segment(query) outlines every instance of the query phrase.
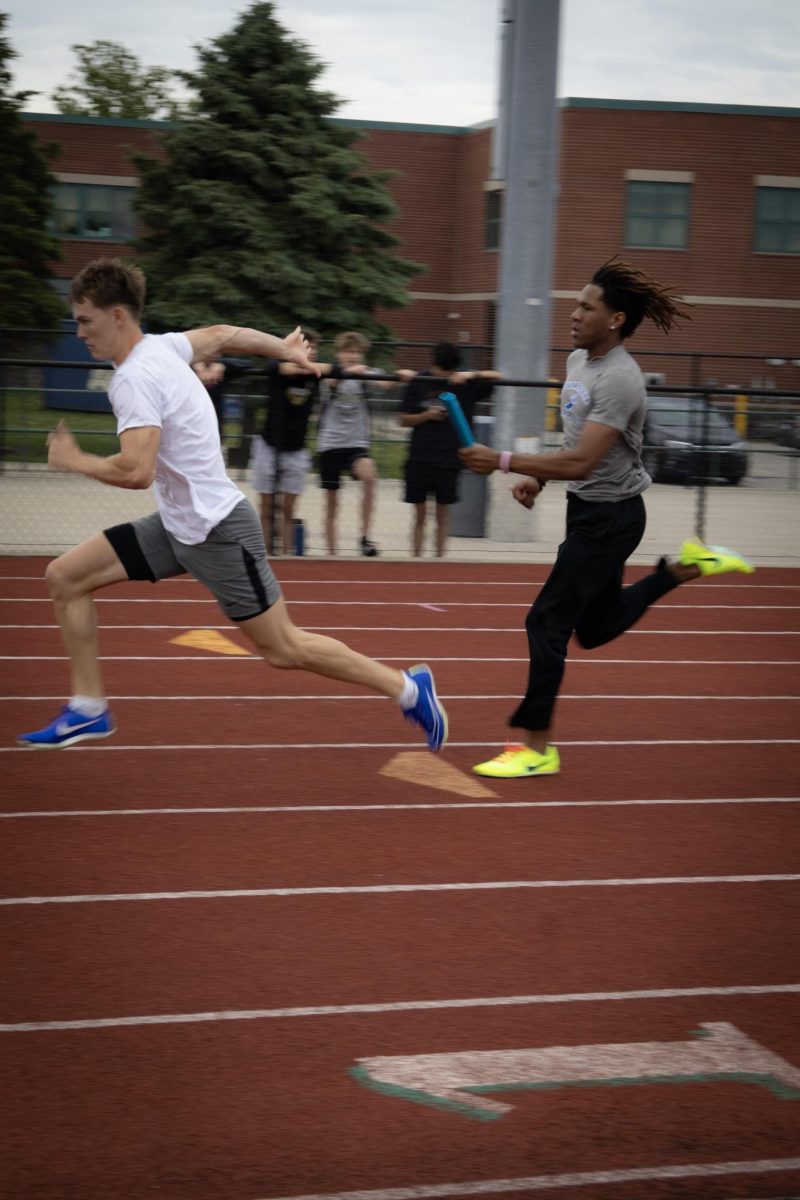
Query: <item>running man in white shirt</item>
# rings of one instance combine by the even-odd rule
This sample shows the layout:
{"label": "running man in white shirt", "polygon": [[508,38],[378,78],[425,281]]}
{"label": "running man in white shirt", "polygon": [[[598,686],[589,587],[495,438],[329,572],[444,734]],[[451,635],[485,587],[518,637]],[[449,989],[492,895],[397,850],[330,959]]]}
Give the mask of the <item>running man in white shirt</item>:
{"label": "running man in white shirt", "polygon": [[228,618],[237,623],[268,663],[278,668],[302,670],[356,684],[397,701],[407,719],[423,728],[430,750],[439,750],[447,738],[447,718],[426,665],[400,671],[357,653],[339,641],[301,630],[291,622],[278,583],[267,561],[260,520],[250,502],[226,474],[215,414],[207,391],[189,365],[195,360],[212,361],[222,352],[282,359],[318,374],[299,327],[285,339],[251,329],[222,325],[159,336],[145,335],[139,325],[146,289],[143,273],[128,261],[104,258],[89,263],[73,281],[70,296],[79,336],[96,360],[111,360],[116,367],[108,393],[116,419],[121,452],[105,458],[82,451],[63,422],[48,438],[50,468],[77,473],[115,487],[141,489],[154,485],[158,512],[96,534],[47,565],[46,579],[71,667],[72,696],[60,713],[43,729],[18,736],[19,744],[36,748],[58,748],[114,734],[116,726],[106,700],[99,660],[94,592],[129,579],[156,581],[188,572],[211,590]]}

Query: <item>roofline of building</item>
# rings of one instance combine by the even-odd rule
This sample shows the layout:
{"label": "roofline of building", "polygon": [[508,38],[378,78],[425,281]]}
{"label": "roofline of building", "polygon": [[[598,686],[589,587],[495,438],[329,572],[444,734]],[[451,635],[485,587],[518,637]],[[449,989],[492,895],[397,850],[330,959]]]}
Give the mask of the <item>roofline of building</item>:
{"label": "roofline of building", "polygon": [[557,100],[560,108],[590,108],[627,109],[637,111],[693,112],[726,115],[780,116],[800,117],[800,108],[796,107],[673,101],[657,101],[603,98],[568,97]]}
{"label": "roofline of building", "polygon": [[[117,127],[122,128],[162,129],[168,130],[179,126],[180,122],[164,120],[136,119],[71,115],[58,113],[20,112],[22,120],[59,124],[73,124]],[[429,132],[456,135],[463,135],[471,132],[471,127],[432,124],[380,121],[376,120],[329,117],[330,123],[344,128],[364,129],[393,130],[415,132]],[[485,124],[494,124],[490,121]]]}
{"label": "roofline of building", "polygon": [[19,114],[23,120],[60,124],[72,124],[106,126],[111,126],[123,128],[164,129],[174,128],[175,122],[167,121],[147,119],[130,119],[92,116],[69,115],[60,113],[52,113],[28,112],[24,111]]}
{"label": "roofline of building", "polygon": [[[610,98],[567,97],[558,99],[558,106],[563,109],[580,108],[614,109],[636,111],[702,113],[722,115],[740,115],[800,118],[800,108],[796,107],[618,99]],[[345,128],[387,130],[405,132],[435,133],[459,136],[492,127],[496,122],[492,119],[465,126],[396,122],[364,119],[331,117],[331,123]],[[57,113],[21,112],[20,116],[25,120],[59,124],[77,124],[149,129],[170,129],[176,127],[176,121],[146,120],[69,115]]]}

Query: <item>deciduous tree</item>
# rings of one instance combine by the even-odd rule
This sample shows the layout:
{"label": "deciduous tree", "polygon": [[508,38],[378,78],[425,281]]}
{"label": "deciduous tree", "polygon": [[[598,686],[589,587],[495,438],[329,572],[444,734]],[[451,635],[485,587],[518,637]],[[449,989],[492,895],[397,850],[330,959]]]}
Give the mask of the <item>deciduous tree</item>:
{"label": "deciduous tree", "polygon": [[145,67],[133,53],[121,44],[106,39],[86,44],[75,44],[70,47],[79,59],[71,80],[53,90],[53,100],[59,112],[68,115],[134,119],[151,119],[168,118],[177,114],[178,108],[171,86],[176,78],[176,72],[160,66]]}

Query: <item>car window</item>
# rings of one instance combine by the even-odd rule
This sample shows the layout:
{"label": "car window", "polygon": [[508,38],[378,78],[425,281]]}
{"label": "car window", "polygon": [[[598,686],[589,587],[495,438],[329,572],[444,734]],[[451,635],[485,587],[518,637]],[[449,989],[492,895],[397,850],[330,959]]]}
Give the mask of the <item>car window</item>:
{"label": "car window", "polygon": [[688,414],[686,409],[676,410],[651,406],[649,413],[653,421],[660,426],[671,428],[685,427],[688,422]]}
{"label": "car window", "polygon": [[[671,402],[662,401],[656,404],[649,404],[649,415],[656,424],[668,428],[702,428],[704,420],[703,409],[699,406],[686,404],[679,401]],[[710,431],[731,433],[731,426],[722,415],[713,409],[709,409],[705,420]]]}

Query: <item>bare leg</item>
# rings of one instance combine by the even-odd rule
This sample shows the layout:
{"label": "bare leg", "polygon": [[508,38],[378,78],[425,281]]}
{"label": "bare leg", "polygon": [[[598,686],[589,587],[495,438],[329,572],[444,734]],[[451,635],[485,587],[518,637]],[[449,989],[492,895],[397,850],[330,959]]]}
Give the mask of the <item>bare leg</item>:
{"label": "bare leg", "polygon": [[293,552],[294,544],[294,530],[293,525],[294,519],[295,503],[297,498],[295,494],[288,493],[284,493],[282,497],[283,518],[282,529],[282,548],[284,554],[289,554]]}
{"label": "bare leg", "polygon": [[416,558],[422,555],[424,544],[424,536],[427,512],[427,506],[425,501],[415,504],[415,515],[414,524],[412,528],[412,546],[413,554]]}
{"label": "bare leg", "polygon": [[393,699],[400,697],[404,684],[402,672],[355,652],[343,643],[331,638],[302,630],[292,623],[285,602],[282,598],[267,611],[252,619],[240,623],[240,627],[266,661],[275,668],[303,670],[326,677],[360,685]]}
{"label": "bare leg", "polygon": [[272,494],[266,493],[261,494],[260,514],[262,529],[266,548],[269,555],[274,554],[273,517],[274,498]]}
{"label": "bare leg", "polygon": [[49,563],[45,577],[53,602],[65,649],[69,658],[72,694],[101,699],[105,695],[99,662],[96,611],[92,593],[107,586],[127,580],[127,574],[108,540],[101,532]]}
{"label": "bare leg", "polygon": [[436,504],[436,555],[441,558],[444,554],[447,542],[449,523],[449,506],[442,504]]}
{"label": "bare leg", "polygon": [[326,491],[326,500],[325,533],[326,537],[327,551],[330,556],[335,556],[337,552],[336,535],[336,522],[338,502],[338,491],[330,489]]}
{"label": "bare leg", "polygon": [[354,475],[363,485],[361,514],[362,536],[368,538],[369,536],[374,506],[377,475],[375,464],[371,458],[361,458],[356,461],[353,468]]}

